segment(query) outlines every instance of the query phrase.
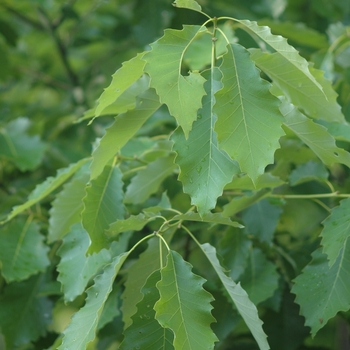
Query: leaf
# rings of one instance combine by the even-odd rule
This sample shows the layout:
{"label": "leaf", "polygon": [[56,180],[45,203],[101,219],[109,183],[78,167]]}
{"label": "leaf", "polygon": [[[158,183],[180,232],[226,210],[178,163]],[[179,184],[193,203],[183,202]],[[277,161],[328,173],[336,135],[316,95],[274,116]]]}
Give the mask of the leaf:
{"label": "leaf", "polygon": [[350,287],[349,283],[350,277],[350,240],[348,239],[345,243],[343,248],[330,268],[326,257],[328,256],[321,252],[322,248],[320,248],[313,253],[313,260],[304,269],[302,273],[294,280],[295,284],[292,289],[292,293],[296,294],[296,302],[300,305],[301,309],[300,313],[304,316],[306,320],[305,325],[310,326],[312,335],[313,336],[333,317],[340,311],[348,311],[350,308]]}
{"label": "leaf", "polygon": [[199,276],[192,273],[192,266],[183,260],[181,256],[176,252],[170,250],[167,257],[167,264],[161,271],[161,280],[156,284],[160,294],[160,298],[154,306],[156,313],[156,318],[162,327],[171,329],[174,334],[174,340],[173,344],[175,349],[213,349],[217,338],[210,328],[210,324],[215,321],[211,313],[213,296],[202,288],[205,280]]}
{"label": "leaf", "polygon": [[36,274],[40,271],[44,271],[49,266],[50,262],[47,256],[49,249],[43,242],[44,238],[40,233],[38,225],[29,219],[26,221],[21,218],[11,222],[0,230],[0,252],[1,272],[7,282],[23,280],[32,275]]}
{"label": "leaf", "polygon": [[91,179],[94,179],[101,174],[102,171],[105,166],[115,155],[130,139],[139,129],[145,122],[161,105],[158,97],[153,89],[149,89],[138,97],[135,109],[129,111],[124,114],[117,116],[112,126],[107,129],[106,133],[102,138],[99,144],[92,154],[93,160],[91,166]]}
{"label": "leaf", "polygon": [[166,192],[163,192],[162,195],[161,199],[157,205],[155,206],[148,207],[143,209],[143,211],[146,215],[150,217],[153,216],[158,215],[159,212],[163,210],[170,209],[171,209],[171,204]]}
{"label": "leaf", "polygon": [[262,242],[266,242],[267,244],[272,245],[273,238],[282,210],[279,206],[273,205],[266,198],[255,203],[246,209],[242,214],[242,219],[247,231]]}
{"label": "leaf", "polygon": [[197,72],[190,72],[188,76],[181,75],[181,65],[184,52],[194,39],[196,35],[205,29],[199,26],[184,26],[182,30],[166,29],[163,37],[151,45],[152,51],[146,53],[144,59],[147,63],[145,67],[145,71],[151,77],[150,86],[155,88],[161,102],[168,106],[170,114],[175,117],[178,123],[182,128],[187,139],[191,126],[197,117],[197,112],[201,105],[201,101],[202,97],[205,93],[203,86],[205,79]]}
{"label": "leaf", "polygon": [[123,194],[123,188],[122,175],[118,167],[106,166],[100,176],[96,179],[91,181],[90,185],[86,190],[86,196],[84,199],[84,209],[82,213],[82,222],[83,226],[89,234],[91,242],[87,253],[97,252],[106,246],[107,238],[104,231],[109,228],[110,224],[118,219],[122,219],[124,215]]}
{"label": "leaf", "polygon": [[248,51],[238,44],[230,44],[227,53],[223,57],[223,61],[220,67],[223,74],[223,87],[216,95],[216,104],[213,109],[218,118],[214,129],[218,133],[219,144],[232,158],[238,161],[242,172],[246,172],[251,179],[255,183],[268,164],[273,163],[273,156],[275,151],[279,146],[279,138],[283,135],[281,114],[278,109],[279,102],[269,91],[269,83],[261,79],[258,71],[249,57]]}
{"label": "leaf", "polygon": [[0,297],[0,326],[7,345],[6,349],[15,349],[34,341],[40,337],[45,335],[47,326],[52,322],[51,318],[52,302],[47,298],[39,294],[42,276],[39,275],[22,282],[15,282],[6,286],[4,291]]}
{"label": "leaf", "polygon": [[231,182],[225,186],[225,190],[233,189],[252,190],[257,190],[265,188],[274,188],[283,185],[285,182],[278,177],[271,174],[267,172],[263,174],[258,177],[255,183],[253,183],[249,176],[245,175],[241,176],[240,175],[234,176]]}
{"label": "leaf", "polygon": [[247,294],[240,284],[236,284],[231,278],[227,276],[216,255],[216,249],[208,243],[203,244],[199,244],[199,246],[210,262],[222,283],[230,298],[234,303],[239,312],[258,344],[261,350],[266,350],[270,349],[266,338],[267,338],[262,328],[262,322],[259,318],[257,308],[250,300]]}
{"label": "leaf", "polygon": [[10,159],[21,171],[32,170],[39,166],[43,158],[46,146],[40,139],[38,135],[31,135],[27,132],[30,126],[30,119],[22,117],[23,118],[18,118],[8,123],[4,128],[0,128],[0,157],[4,157]]}
{"label": "leaf", "polygon": [[130,60],[123,63],[122,67],[115,72],[112,76],[112,81],[110,85],[106,88],[100,97],[98,101],[98,105],[95,112],[97,118],[104,110],[107,107],[117,100],[117,98],[137,80],[140,78],[143,73],[145,64],[143,60],[144,53],[141,53],[136,56]]}
{"label": "leaf", "polygon": [[74,178],[63,186],[63,190],[57,194],[50,210],[48,241],[50,243],[63,238],[69,231],[72,225],[80,221],[83,208],[83,199],[85,195],[85,187],[89,180],[89,172],[85,172]]}
{"label": "leaf", "polygon": [[321,234],[322,238],[323,253],[327,255],[329,260],[329,267],[331,268],[335,262],[341,252],[345,247],[350,236],[350,197],[341,201],[339,206],[332,209],[331,214],[327,219],[322,222],[324,228]]}
{"label": "leaf", "polygon": [[158,289],[156,288],[156,284],[161,278],[159,269],[150,275],[147,280],[141,291],[143,298],[136,306],[138,311],[132,316],[132,323],[124,332],[124,339],[120,345],[119,349],[122,350],[137,349],[137,348],[145,350],[171,350],[175,348],[171,345],[174,337],[172,332],[168,329],[163,329],[155,318],[155,311],[153,310],[153,306],[160,297]]}
{"label": "leaf", "polygon": [[329,133],[337,140],[345,141],[350,142],[350,125],[348,124],[330,123],[319,120],[317,122],[326,127],[328,132]]}
{"label": "leaf", "polygon": [[36,186],[36,187],[31,193],[28,198],[28,201],[21,205],[14,207],[11,212],[3,222],[0,222],[2,224],[12,219],[22,212],[38,202],[44,198],[60,186],[76,172],[80,169],[80,167],[89,161],[89,159],[82,159],[76,163],[72,164],[67,168],[59,169],[55,177],[49,177],[42,183]]}
{"label": "leaf", "polygon": [[157,191],[160,185],[164,179],[171,175],[176,167],[174,163],[174,154],[171,154],[167,157],[162,157],[148,164],[145,169],[140,170],[135,177],[133,177],[130,184],[127,188],[125,196],[125,203],[131,203],[135,204],[142,203],[148,199],[151,195]]}
{"label": "leaf", "polygon": [[201,12],[201,7],[196,1],[192,0],[175,0],[173,3],[173,4],[175,7],[184,8],[190,9],[196,11]]}
{"label": "leaf", "polygon": [[209,213],[202,216],[201,216],[197,213],[190,211],[190,212],[183,214],[174,216],[171,220],[185,220],[190,221],[203,222],[215,224],[220,224],[234,227],[243,228],[243,226],[237,222],[234,222],[230,219],[226,217],[223,217],[221,213]]}
{"label": "leaf", "polygon": [[[293,63],[288,62],[288,64],[283,61],[278,53],[269,54],[256,49],[251,49],[251,58],[260,69],[264,71],[283,92],[293,104],[305,111],[311,117],[317,119],[322,119],[330,122],[335,121],[339,123],[345,122],[345,120],[340,107],[336,100],[337,96],[336,92],[332,89],[331,82],[323,77],[323,72],[315,69],[311,66],[299,70]],[[306,68],[317,84],[311,80],[309,76],[304,73]]]}
{"label": "leaf", "polygon": [[57,266],[57,270],[59,273],[57,280],[61,283],[65,301],[67,302],[72,301],[78,296],[83,293],[90,279],[95,276],[97,272],[111,260],[110,252],[104,249],[97,253],[87,256],[85,255],[90,243],[89,235],[88,234],[81,225],[80,223],[73,225],[70,232],[63,238],[63,243],[56,254],[62,258]]}
{"label": "leaf", "polygon": [[334,138],[327,132],[326,128],[319,124],[315,123],[300,112],[291,104],[285,101],[281,106],[281,111],[286,120],[284,124],[287,128],[293,131],[326,165],[331,165],[334,163],[341,163],[350,167],[350,154],[344,150],[336,146]]}
{"label": "leaf", "polygon": [[85,350],[90,342],[94,339],[103,308],[112,289],[113,283],[123,263],[129,254],[129,252],[123,253],[114,258],[112,262],[104,269],[103,273],[96,277],[94,285],[87,290],[87,296],[85,305],[76,313],[74,315],[70,323],[63,333],[64,335],[62,343],[58,348],[58,350],[74,349],[75,350]]}
{"label": "leaf", "polygon": [[290,185],[293,186],[306,182],[311,181],[319,181],[324,182],[328,180],[329,174],[328,170],[325,167],[323,163],[314,161],[310,161],[299,165],[291,172],[289,177]]}
{"label": "leaf", "polygon": [[231,159],[225,151],[219,149],[216,134],[214,130],[214,125],[216,121],[216,116],[213,112],[213,108],[215,104],[215,99],[214,94],[223,87],[221,81],[222,75],[217,67],[204,72],[203,75],[207,80],[204,86],[206,94],[203,98],[203,107],[198,113],[198,119],[194,123],[187,140],[181,129],[178,128],[173,134],[171,138],[174,143],[173,149],[177,154],[175,161],[180,166],[180,173],[178,179],[183,183],[184,191],[191,196],[191,203],[197,206],[199,214],[203,216],[215,207],[217,198],[222,194],[224,186],[232,180],[233,175],[237,174],[240,170],[236,162]]}
{"label": "leaf", "polygon": [[104,307],[100,316],[97,328],[99,330],[103,328],[104,326],[113,321],[114,318],[120,315],[120,311],[118,307],[119,295],[119,290],[116,288],[112,290],[112,291],[109,295],[105,303]]}
{"label": "leaf", "polygon": [[248,259],[248,265],[240,279],[242,286],[248,294],[250,300],[256,305],[265,300],[273,296],[274,292],[278,287],[279,274],[276,271],[276,266],[272,263],[268,261],[260,249],[255,248],[250,250],[250,253]]}

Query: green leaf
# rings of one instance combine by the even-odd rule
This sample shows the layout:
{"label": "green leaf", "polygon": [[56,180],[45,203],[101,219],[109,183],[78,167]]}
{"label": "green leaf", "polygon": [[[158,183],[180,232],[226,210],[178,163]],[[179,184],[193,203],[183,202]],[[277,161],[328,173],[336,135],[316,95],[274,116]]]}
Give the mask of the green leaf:
{"label": "green leaf", "polygon": [[276,266],[272,263],[268,261],[260,249],[255,248],[250,250],[247,267],[244,272],[240,279],[242,286],[245,290],[249,296],[249,299],[256,305],[265,300],[273,296],[274,292],[278,287],[279,274],[276,271]]}
{"label": "green leaf", "polygon": [[331,165],[334,163],[341,163],[350,167],[350,154],[344,150],[336,146],[335,139],[328,133],[326,128],[319,124],[315,123],[300,112],[291,104],[285,101],[281,106],[281,111],[286,120],[284,124],[287,128],[293,131],[326,165]]}
{"label": "green leaf", "polygon": [[217,198],[222,194],[224,186],[232,180],[233,175],[237,174],[240,170],[236,162],[231,159],[225,151],[219,149],[216,134],[214,130],[214,125],[216,121],[216,116],[213,112],[213,108],[215,104],[215,99],[214,94],[222,88],[222,75],[218,68],[214,68],[204,72],[203,75],[207,80],[204,86],[206,94],[203,98],[203,107],[198,113],[198,119],[194,123],[187,140],[180,127],[174,132],[171,138],[174,143],[173,149],[177,154],[175,161],[180,168],[179,180],[183,183],[184,191],[191,196],[191,203],[197,206],[200,215],[204,215],[215,207]]}
{"label": "green leaf", "polygon": [[319,120],[318,122],[322,125],[326,127],[328,132],[337,140],[345,141],[350,142],[350,125],[348,124],[331,123]]}
{"label": "green leaf", "polygon": [[112,289],[113,283],[123,263],[129,254],[129,252],[123,253],[114,258],[112,262],[104,269],[103,273],[96,277],[94,285],[87,290],[87,296],[85,305],[76,313],[74,315],[70,323],[63,333],[64,337],[62,343],[57,350],[75,349],[73,350],[85,350],[90,342],[94,339],[103,308]]}
{"label": "green leaf", "polygon": [[317,119],[322,119],[330,122],[335,121],[341,123],[345,122],[345,120],[340,107],[336,100],[337,96],[331,85],[330,81],[323,77],[323,72],[312,67],[306,68],[317,84],[310,80],[309,76],[305,74],[304,68],[299,70],[292,62],[284,62],[279,53],[270,54],[257,49],[251,49],[251,58],[260,69],[264,71],[283,92],[293,104],[305,111],[311,117]]}
{"label": "green leaf", "polygon": [[285,182],[278,177],[273,175],[270,173],[264,173],[258,177],[255,183],[253,183],[249,176],[245,175],[241,176],[240,175],[234,176],[232,181],[225,186],[225,190],[233,189],[252,190],[259,190],[265,188],[274,188],[283,185]]}
{"label": "green leaf", "polygon": [[30,220],[26,221],[20,218],[11,222],[4,227],[0,229],[0,252],[1,272],[7,282],[23,280],[40,271],[44,271],[49,266],[50,262],[47,256],[49,249],[43,242],[44,237],[40,233],[38,225]]}
{"label": "green leaf", "polygon": [[350,278],[350,240],[348,239],[340,253],[331,267],[328,265],[327,255],[322,253],[322,248],[320,248],[313,253],[313,260],[304,269],[302,273],[295,280],[295,284],[291,291],[296,295],[296,302],[300,305],[301,309],[300,313],[304,316],[306,320],[305,324],[311,327],[312,337],[327,323],[329,319],[333,317],[340,311],[348,311],[350,308],[350,286],[349,282]]}
{"label": "green leaf", "polygon": [[157,205],[146,208],[143,209],[143,211],[148,217],[158,215],[158,213],[162,211],[162,210],[171,209],[171,203],[165,191],[162,195],[161,199]]}
{"label": "green leaf", "polygon": [[145,122],[161,105],[158,97],[153,89],[149,89],[138,97],[135,109],[129,111],[115,118],[115,122],[106,130],[106,134],[101,139],[99,144],[92,154],[93,160],[91,166],[91,179],[94,179],[101,174],[102,171],[105,166],[115,155],[123,147]]}
{"label": "green leaf", "polygon": [[7,349],[16,349],[23,345],[28,345],[29,342],[35,341],[40,337],[45,335],[47,326],[52,322],[51,318],[52,302],[47,298],[39,294],[41,285],[42,276],[35,276],[25,281],[12,283],[5,287],[4,293],[0,297],[0,326],[6,342]]}
{"label": "green leaf", "polygon": [[184,52],[194,39],[198,33],[206,29],[199,26],[184,26],[182,30],[166,29],[163,37],[151,45],[152,51],[146,53],[144,57],[146,63],[145,70],[151,78],[150,86],[155,88],[160,98],[161,103],[165,103],[168,106],[170,114],[174,116],[179,124],[182,128],[187,138],[193,122],[197,119],[197,110],[201,107],[201,100],[205,92],[203,86],[205,79],[197,72],[192,72],[187,76],[181,75],[181,65]]}
{"label": "green leaf", "polygon": [[324,182],[328,180],[329,174],[328,170],[326,168],[323,163],[314,161],[310,161],[299,165],[291,172],[289,177],[290,185],[293,186],[306,182],[311,181],[319,181]]}
{"label": "green leaf", "polygon": [[41,162],[43,158],[46,146],[40,139],[38,135],[31,136],[27,133],[30,126],[30,122],[28,118],[18,118],[10,122],[3,128],[0,128],[0,157],[4,157],[10,159],[21,171],[32,170],[36,168]]}
{"label": "green leaf", "polygon": [[257,308],[250,300],[247,294],[240,284],[236,284],[231,278],[227,276],[216,255],[216,249],[208,243],[203,244],[199,244],[199,246],[210,262],[231,299],[257,342],[261,350],[266,350],[270,349],[266,338],[267,338],[262,328],[262,322],[259,318]]}
{"label": "green leaf", "polygon": [[28,198],[28,201],[21,205],[14,207],[11,212],[6,219],[2,222],[0,224],[2,224],[12,219],[19,214],[44,198],[60,186],[76,172],[86,163],[90,160],[88,159],[82,159],[76,163],[72,164],[68,167],[57,171],[57,175],[54,177],[49,177],[42,183],[36,186],[36,187],[31,193]]}
{"label": "green leaf", "polygon": [[201,12],[201,7],[196,1],[192,0],[175,0],[173,4],[175,7],[184,8],[190,9],[196,11]]}
{"label": "green leaf", "polygon": [[120,315],[120,311],[118,306],[119,296],[119,292],[118,288],[114,288],[110,294],[109,295],[105,303],[104,307],[100,316],[97,328],[98,330],[102,329],[105,325],[113,321],[114,318]]}
{"label": "green leaf", "polygon": [[156,313],[156,318],[162,327],[171,329],[174,334],[174,340],[173,344],[176,349],[181,349],[185,350],[194,349],[213,349],[217,338],[210,328],[210,324],[216,320],[211,315],[213,296],[202,288],[205,280],[199,276],[192,273],[192,266],[183,260],[181,256],[176,252],[170,250],[167,257],[167,264],[161,271],[161,280],[156,284],[160,294],[160,298],[154,306]]}
{"label": "green leaf", "polygon": [[127,188],[125,196],[125,203],[131,203],[135,204],[142,203],[148,199],[151,195],[157,191],[163,180],[173,173],[174,169],[176,169],[176,165],[174,163],[174,154],[171,154],[167,157],[162,157],[148,164],[145,169],[140,170],[135,177],[133,177],[130,184]]}
{"label": "green leaf", "polygon": [[57,270],[59,273],[57,280],[61,283],[65,301],[73,301],[78,296],[83,293],[90,279],[95,276],[98,271],[110,261],[111,257],[109,251],[102,249],[99,253],[86,256],[86,252],[90,243],[89,235],[79,223],[72,226],[71,230],[63,239],[63,243],[56,254],[62,258],[57,266]]}
{"label": "green leaf", "polygon": [[88,251],[90,253],[97,252],[106,246],[107,242],[107,237],[104,231],[109,228],[109,225],[118,219],[122,219],[124,216],[123,193],[123,188],[122,175],[118,167],[106,166],[100,176],[91,182],[90,186],[86,190],[86,196],[84,199],[84,209],[82,213],[82,223],[84,227],[89,234],[91,242]]}
{"label": "green leaf", "polygon": [[339,206],[332,209],[331,214],[327,219],[322,222],[324,228],[321,234],[322,238],[323,253],[327,255],[329,260],[329,266],[332,267],[343,248],[344,249],[346,244],[349,239],[350,235],[350,197],[341,201]]}
{"label": "green leaf", "polygon": [[234,222],[230,219],[226,217],[223,217],[221,213],[209,213],[202,216],[201,216],[197,213],[191,211],[187,213],[179,215],[174,216],[171,220],[179,220],[203,222],[214,224],[220,224],[234,227],[243,228],[243,226],[237,222]]}
{"label": "green leaf", "polygon": [[282,210],[280,207],[271,204],[268,199],[263,199],[248,207],[242,214],[242,219],[247,231],[262,242],[265,242],[271,245],[273,240],[274,233],[280,217]]}
{"label": "green leaf", "polygon": [[98,105],[95,112],[97,118],[105,109],[107,107],[117,100],[120,95],[131,86],[134,82],[140,78],[143,73],[145,64],[143,60],[144,53],[140,53],[135,57],[130,60],[123,63],[122,67],[115,72],[112,76],[112,81],[110,85],[105,89],[103,93],[100,97],[98,101]]}
{"label": "green leaf", "polygon": [[49,244],[64,237],[69,231],[72,225],[80,221],[83,208],[83,199],[85,195],[85,187],[89,180],[89,172],[85,172],[77,176],[63,186],[63,190],[58,194],[52,204],[50,211],[48,242]]}
{"label": "green leaf", "polygon": [[174,349],[172,344],[174,336],[170,330],[162,328],[155,318],[155,311],[153,310],[153,306],[160,297],[158,289],[156,288],[156,284],[161,278],[159,269],[149,276],[144,286],[141,291],[144,297],[136,306],[138,310],[132,318],[132,323],[124,332],[124,339],[120,345],[119,349],[122,350],[136,349],[151,350],[170,350]]}
{"label": "green leaf", "polygon": [[273,156],[275,151],[279,146],[279,139],[283,134],[282,125],[282,117],[278,109],[279,101],[269,91],[270,84],[260,78],[259,72],[250,59],[247,50],[237,44],[230,44],[227,53],[223,57],[223,61],[220,67],[223,74],[223,87],[216,95],[216,104],[213,109],[218,118],[214,129],[218,133],[219,144],[232,158],[238,161],[242,172],[246,172],[251,179],[255,183],[268,164],[273,163]]}

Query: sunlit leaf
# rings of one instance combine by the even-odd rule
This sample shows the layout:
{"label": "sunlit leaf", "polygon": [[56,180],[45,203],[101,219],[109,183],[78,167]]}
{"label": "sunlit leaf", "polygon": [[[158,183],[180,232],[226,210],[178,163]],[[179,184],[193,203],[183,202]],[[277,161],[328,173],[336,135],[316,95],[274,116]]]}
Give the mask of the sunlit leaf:
{"label": "sunlit leaf", "polygon": [[118,219],[123,219],[124,215],[123,196],[123,188],[122,175],[118,167],[106,166],[101,174],[97,179],[93,180],[86,190],[86,196],[84,199],[84,209],[82,213],[82,223],[84,227],[89,234],[91,242],[88,253],[97,252],[106,246],[107,237],[104,231],[109,228],[110,224]]}
{"label": "sunlit leaf", "polygon": [[47,256],[49,250],[47,246],[43,243],[44,237],[40,234],[38,225],[30,220],[25,221],[21,217],[0,228],[0,254],[1,272],[7,282],[23,280],[30,276],[46,269],[50,262]]}
{"label": "sunlit leaf", "polygon": [[218,135],[219,144],[233,159],[237,160],[242,172],[246,172],[254,183],[268,164],[273,163],[273,156],[275,151],[279,146],[279,139],[283,134],[282,125],[282,117],[278,109],[279,102],[269,91],[269,83],[261,79],[258,71],[249,57],[248,51],[238,44],[231,44],[223,58],[223,62],[220,68],[223,74],[223,87],[216,95],[216,104],[213,111],[217,114],[218,119],[215,125],[215,130]]}
{"label": "sunlit leaf", "polygon": [[202,288],[205,280],[199,276],[192,273],[192,266],[183,260],[181,256],[175,251],[169,251],[167,258],[167,264],[161,271],[161,280],[156,284],[160,294],[160,298],[154,306],[156,313],[156,318],[163,327],[171,329],[174,334],[174,340],[173,344],[175,349],[180,348],[184,350],[197,349],[213,349],[217,338],[210,328],[210,324],[215,321],[211,313],[213,296]]}
{"label": "sunlit leaf", "polygon": [[339,206],[332,209],[331,214],[327,219],[323,221],[324,228],[321,234],[322,238],[323,253],[327,254],[329,261],[329,266],[332,267],[343,248],[344,249],[346,244],[350,237],[350,197],[341,201]]}
{"label": "sunlit leaf", "polygon": [[187,140],[180,127],[174,132],[171,139],[174,143],[173,149],[177,154],[175,161],[180,166],[180,171],[179,180],[183,183],[184,191],[191,196],[191,203],[196,205],[200,214],[204,215],[215,207],[217,198],[222,194],[224,186],[232,180],[233,175],[237,174],[240,170],[236,162],[231,159],[225,151],[219,149],[216,134],[214,130],[214,125],[216,121],[216,116],[213,112],[213,108],[215,104],[215,99],[214,94],[222,88],[222,75],[216,67],[203,73],[203,77],[207,79],[204,85],[206,94],[203,98],[203,107],[198,113],[198,119],[193,124]]}
{"label": "sunlit leaf", "polygon": [[199,26],[184,26],[182,30],[166,29],[163,37],[151,45],[152,51],[146,53],[144,59],[147,63],[145,70],[151,77],[150,86],[156,89],[162,103],[165,103],[168,107],[171,115],[175,117],[178,123],[182,128],[187,139],[189,131],[191,130],[192,124],[197,118],[197,112],[201,105],[201,101],[202,97],[205,93],[203,86],[205,79],[197,72],[192,72],[187,76],[181,75],[181,69],[182,59],[184,52],[194,39],[198,33],[205,29]]}
{"label": "sunlit leaf", "polygon": [[158,97],[153,89],[149,89],[138,97],[135,109],[129,111],[117,117],[111,127],[106,130],[106,134],[101,139],[99,144],[92,154],[93,160],[91,166],[91,179],[95,179],[103,170],[105,166],[113,157],[130,139],[144,123],[161,105]]}
{"label": "sunlit leaf", "polygon": [[194,0],[175,0],[173,3],[173,4],[175,7],[184,8],[190,9],[196,11],[201,12],[201,6]]}
{"label": "sunlit leaf", "polygon": [[300,305],[301,309],[300,313],[304,316],[306,320],[305,325],[310,326],[312,335],[315,336],[319,329],[326,325],[329,319],[333,317],[340,311],[348,311],[350,308],[350,301],[349,297],[350,293],[350,240],[348,239],[331,267],[328,265],[327,255],[322,253],[322,248],[320,248],[313,253],[313,260],[304,269],[302,273],[295,280],[295,284],[291,291],[296,295],[296,302]]}
{"label": "sunlit leaf", "polygon": [[160,296],[156,284],[161,278],[159,269],[149,276],[141,291],[144,297],[136,306],[138,311],[132,316],[132,323],[124,332],[124,339],[119,348],[121,350],[127,350],[136,348],[147,350],[171,350],[175,348],[172,346],[174,335],[169,329],[161,327],[157,320],[155,318],[155,312],[153,309],[154,304],[158,301]]}

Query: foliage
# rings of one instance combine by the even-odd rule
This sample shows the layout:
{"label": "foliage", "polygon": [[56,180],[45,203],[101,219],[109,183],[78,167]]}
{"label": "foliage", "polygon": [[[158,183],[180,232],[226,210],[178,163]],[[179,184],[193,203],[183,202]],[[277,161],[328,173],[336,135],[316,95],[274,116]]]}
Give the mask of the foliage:
{"label": "foliage", "polygon": [[[172,8],[167,0],[96,2],[45,2],[33,0],[14,4],[7,0],[0,5],[12,21],[0,13],[0,47],[5,52],[0,74],[4,93],[0,131],[0,269],[0,348],[9,349],[243,349],[286,349],[339,348],[350,335],[350,209],[350,136],[350,29],[345,20],[350,14],[350,5],[345,0],[334,3],[278,0],[254,1],[250,4],[231,5],[226,1],[175,0]],[[300,9],[308,3],[311,7],[312,17]],[[101,92],[110,74],[112,83]]]}

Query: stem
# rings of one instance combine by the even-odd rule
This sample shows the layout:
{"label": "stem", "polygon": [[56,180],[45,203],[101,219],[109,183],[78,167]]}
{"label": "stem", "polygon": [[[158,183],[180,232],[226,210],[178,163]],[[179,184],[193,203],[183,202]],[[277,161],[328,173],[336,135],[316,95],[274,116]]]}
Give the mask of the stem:
{"label": "stem", "polygon": [[270,197],[286,199],[307,199],[326,198],[330,198],[334,197],[343,198],[349,198],[350,196],[350,194],[341,194],[337,191],[331,193],[317,194],[304,195],[284,194],[271,194],[269,195]]}
{"label": "stem", "polygon": [[169,253],[170,249],[170,248],[167,243],[165,239],[157,232],[156,231],[155,235],[160,238],[160,239],[164,244],[166,247]]}

